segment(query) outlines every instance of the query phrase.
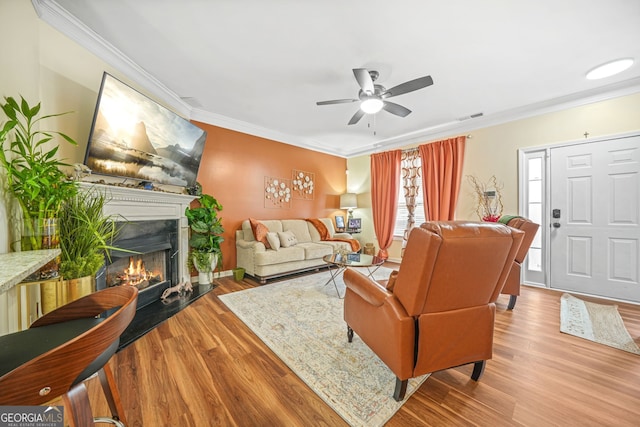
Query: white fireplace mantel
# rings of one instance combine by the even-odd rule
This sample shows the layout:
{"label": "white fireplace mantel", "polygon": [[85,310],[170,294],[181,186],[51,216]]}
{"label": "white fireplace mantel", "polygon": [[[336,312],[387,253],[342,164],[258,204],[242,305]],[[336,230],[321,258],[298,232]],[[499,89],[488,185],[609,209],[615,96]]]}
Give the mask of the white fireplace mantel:
{"label": "white fireplace mantel", "polygon": [[103,214],[116,216],[115,221],[174,220],[178,220],[179,264],[178,278],[185,277],[189,247],[188,242],[189,233],[187,219],[184,214],[185,210],[197,196],[132,188],[98,184],[89,182],[80,182],[80,190],[87,191],[93,189],[103,192],[108,199]]}

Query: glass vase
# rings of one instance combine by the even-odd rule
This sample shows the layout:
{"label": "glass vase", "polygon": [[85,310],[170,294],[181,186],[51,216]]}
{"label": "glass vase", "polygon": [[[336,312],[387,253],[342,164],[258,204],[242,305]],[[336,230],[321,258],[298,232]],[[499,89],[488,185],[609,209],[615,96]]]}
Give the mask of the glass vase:
{"label": "glass vase", "polygon": [[[24,218],[21,239],[21,251],[49,249],[59,248],[60,244],[59,237],[58,218]],[[25,279],[27,281],[49,280],[58,277],[59,273],[60,257],[58,256]]]}

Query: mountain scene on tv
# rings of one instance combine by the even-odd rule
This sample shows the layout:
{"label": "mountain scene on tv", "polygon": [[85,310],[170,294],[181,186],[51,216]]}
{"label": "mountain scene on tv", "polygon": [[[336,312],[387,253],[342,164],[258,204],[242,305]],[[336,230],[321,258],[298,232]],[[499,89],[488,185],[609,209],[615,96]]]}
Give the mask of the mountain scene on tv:
{"label": "mountain scene on tv", "polygon": [[156,183],[180,186],[191,186],[195,184],[206,137],[206,132],[174,113],[107,74],[103,83],[86,157],[85,163],[94,173],[132,178]]}

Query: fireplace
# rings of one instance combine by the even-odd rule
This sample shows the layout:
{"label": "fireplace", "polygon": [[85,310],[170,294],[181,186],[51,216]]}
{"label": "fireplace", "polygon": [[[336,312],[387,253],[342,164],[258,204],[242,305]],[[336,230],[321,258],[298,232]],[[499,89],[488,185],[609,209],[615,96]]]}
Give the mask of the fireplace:
{"label": "fireplace", "polygon": [[[175,279],[190,276],[186,270],[188,251],[188,238],[189,234],[187,220],[184,214],[185,210],[196,197],[188,195],[146,190],[141,189],[98,184],[89,182],[81,182],[80,187],[88,189],[94,187],[106,194],[108,199],[105,209],[105,214],[116,216],[117,220],[127,223],[143,224],[149,221],[156,221],[171,220],[176,222],[174,231],[176,234],[172,249],[179,252],[173,258],[177,257],[177,266],[175,272]],[[147,236],[149,240],[137,244],[133,243],[134,249],[155,244],[166,245],[166,242],[160,242],[153,237],[154,229],[147,229],[145,233],[139,233]],[[125,234],[120,234],[119,239],[128,240],[136,237],[129,231],[125,230]],[[121,258],[131,254],[115,254]]]}
{"label": "fireplace", "polygon": [[96,285],[98,289],[110,286],[136,286],[139,290],[137,309],[135,317],[120,339],[120,348],[125,347],[209,291],[197,285],[188,296],[170,298],[166,300],[160,300],[163,290],[191,277],[187,269],[188,245],[188,223],[184,214],[185,210],[196,197],[188,195],[84,182],[80,182],[81,188],[96,187],[107,195],[108,201],[104,210],[105,214],[116,216],[124,227],[113,246],[126,250],[112,251],[111,259],[97,276]]}
{"label": "fireplace", "polygon": [[164,251],[156,251],[149,253],[130,256],[128,259],[122,258],[112,264],[107,268],[106,277],[107,286],[135,286],[141,291],[147,290],[165,281],[168,276],[167,267],[165,260],[166,257]]}
{"label": "fireplace", "polygon": [[97,288],[116,286],[136,286],[140,292],[138,296],[138,309],[159,300],[163,291],[179,282],[178,271],[178,220],[148,220],[144,221],[119,222],[118,226],[122,229],[113,245],[121,250],[112,251],[110,260],[107,264],[104,273],[97,279]]}

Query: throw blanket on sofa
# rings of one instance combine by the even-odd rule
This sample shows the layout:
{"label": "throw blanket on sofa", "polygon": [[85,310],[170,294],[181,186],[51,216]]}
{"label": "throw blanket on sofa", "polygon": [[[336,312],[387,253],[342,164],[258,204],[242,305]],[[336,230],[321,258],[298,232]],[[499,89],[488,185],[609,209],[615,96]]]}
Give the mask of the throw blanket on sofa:
{"label": "throw blanket on sofa", "polygon": [[313,224],[319,233],[321,240],[328,241],[340,241],[350,243],[352,252],[358,252],[361,247],[359,241],[355,239],[339,238],[330,238],[329,231],[324,223],[318,219],[310,218],[305,220]]}

